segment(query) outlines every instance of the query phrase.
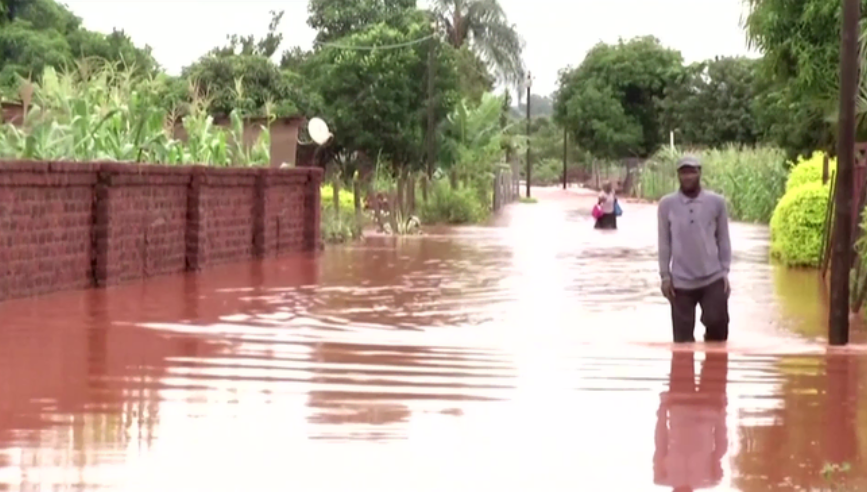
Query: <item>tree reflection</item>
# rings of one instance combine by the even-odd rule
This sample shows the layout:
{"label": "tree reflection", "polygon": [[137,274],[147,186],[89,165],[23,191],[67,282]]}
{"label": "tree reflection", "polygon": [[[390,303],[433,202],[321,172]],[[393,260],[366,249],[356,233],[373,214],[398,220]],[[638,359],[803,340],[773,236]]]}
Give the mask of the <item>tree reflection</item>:
{"label": "tree reflection", "polygon": [[780,368],[783,378],[780,388],[782,405],[771,411],[766,423],[740,427],[740,451],[733,461],[737,472],[733,479],[737,488],[747,491],[790,490],[823,490],[829,487],[821,472],[827,464],[852,464],[851,471],[839,478],[847,490],[856,491],[855,485],[867,485],[863,456],[859,452],[858,404],[860,380],[857,356],[841,354],[829,354],[820,358],[806,357],[786,358],[781,361]]}

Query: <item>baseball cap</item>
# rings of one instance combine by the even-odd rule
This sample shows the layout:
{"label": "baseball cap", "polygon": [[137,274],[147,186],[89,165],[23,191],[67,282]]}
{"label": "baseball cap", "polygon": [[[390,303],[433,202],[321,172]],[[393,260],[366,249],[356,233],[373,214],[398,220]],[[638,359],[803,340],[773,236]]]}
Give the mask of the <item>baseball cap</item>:
{"label": "baseball cap", "polygon": [[701,168],[701,164],[697,157],[690,156],[685,156],[679,160],[675,169],[679,170],[686,167]]}

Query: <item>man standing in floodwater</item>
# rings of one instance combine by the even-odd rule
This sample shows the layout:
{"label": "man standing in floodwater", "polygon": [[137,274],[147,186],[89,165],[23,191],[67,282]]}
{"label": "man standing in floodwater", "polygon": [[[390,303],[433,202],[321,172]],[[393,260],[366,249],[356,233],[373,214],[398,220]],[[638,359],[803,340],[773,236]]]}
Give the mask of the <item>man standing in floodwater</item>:
{"label": "man standing in floodwater", "polygon": [[695,157],[684,157],[676,165],[681,190],[664,196],[658,205],[658,255],[662,294],[667,298],[671,305],[674,343],[695,342],[694,334],[696,305],[700,305],[702,312],[701,322],[706,327],[704,341],[726,341],[728,337],[729,316],[728,311],[728,301],[730,286],[728,277],[731,263],[731,247],[726,203],[723,196],[701,189],[701,163]]}

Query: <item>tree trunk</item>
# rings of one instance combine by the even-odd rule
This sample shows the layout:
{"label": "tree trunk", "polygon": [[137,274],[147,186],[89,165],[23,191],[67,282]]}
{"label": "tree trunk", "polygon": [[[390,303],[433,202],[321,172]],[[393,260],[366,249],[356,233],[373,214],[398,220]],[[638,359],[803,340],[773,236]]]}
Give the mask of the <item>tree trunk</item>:
{"label": "tree trunk", "polygon": [[356,176],[353,181],[353,194],[355,214],[355,231],[356,235],[360,235],[363,225],[363,216],[361,194],[361,182],[360,178]]}
{"label": "tree trunk", "polygon": [[399,213],[402,218],[405,214],[405,173],[403,169],[401,169],[398,174],[397,183],[397,194],[393,209],[395,213]]}
{"label": "tree trunk", "polygon": [[341,188],[339,176],[339,173],[335,173],[332,180],[333,194],[333,200],[334,214],[335,220],[340,220],[340,206],[339,193]]}
{"label": "tree trunk", "polygon": [[416,173],[409,173],[407,176],[407,197],[407,211],[408,215],[414,215],[416,207]]}
{"label": "tree trunk", "polygon": [[429,198],[429,190],[430,180],[426,174],[422,174],[420,177],[420,181],[422,192],[422,198],[424,203],[427,203]]}

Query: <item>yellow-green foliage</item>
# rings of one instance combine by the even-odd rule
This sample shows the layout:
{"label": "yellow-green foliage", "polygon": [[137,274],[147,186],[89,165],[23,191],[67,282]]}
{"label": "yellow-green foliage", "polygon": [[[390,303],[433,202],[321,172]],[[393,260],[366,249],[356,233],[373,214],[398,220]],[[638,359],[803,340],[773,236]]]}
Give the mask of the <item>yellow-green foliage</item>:
{"label": "yellow-green foliage", "polygon": [[[818,151],[812,154],[808,159],[801,158],[792,169],[786,184],[787,191],[798,187],[807,183],[816,183],[821,182],[825,153]],[[837,162],[835,157],[829,160],[829,174],[835,170]]]}
{"label": "yellow-green foliage", "polygon": [[[354,212],[354,197],[352,191],[342,187],[339,192],[339,206],[341,211]],[[330,184],[323,184],[321,187],[321,200],[323,208],[330,210],[333,206],[333,186]]]}
{"label": "yellow-green foliage", "polygon": [[807,183],[787,191],[775,208],[770,224],[771,232],[771,256],[789,266],[813,267],[818,265],[827,209],[829,186],[820,182]]}
{"label": "yellow-green foliage", "polygon": [[360,224],[355,214],[353,192],[342,187],[338,193],[339,209],[337,215],[333,211],[333,185],[327,182],[320,187],[322,215],[321,235],[326,243],[343,243],[361,236],[363,224]]}

